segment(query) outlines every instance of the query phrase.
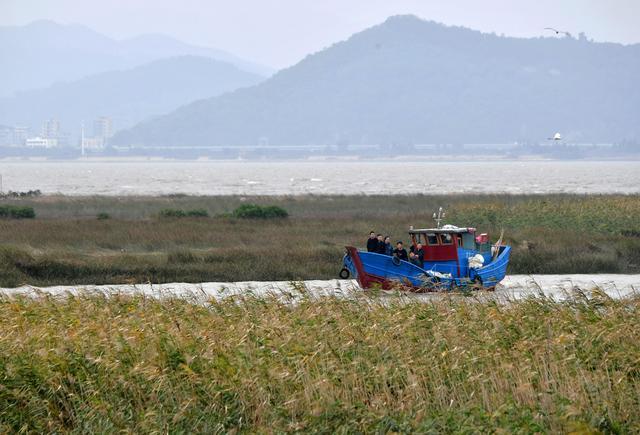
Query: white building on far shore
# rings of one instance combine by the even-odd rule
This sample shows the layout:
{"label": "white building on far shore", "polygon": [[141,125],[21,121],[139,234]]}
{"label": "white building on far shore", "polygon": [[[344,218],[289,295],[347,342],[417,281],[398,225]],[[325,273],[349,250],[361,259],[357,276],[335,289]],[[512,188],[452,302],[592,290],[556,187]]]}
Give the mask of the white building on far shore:
{"label": "white building on far shore", "polygon": [[27,138],[25,142],[25,146],[29,148],[53,148],[58,146],[58,138],[44,138],[39,136],[37,137]]}
{"label": "white building on far shore", "polygon": [[25,126],[16,126],[13,128],[12,141],[12,145],[18,146],[22,146],[24,145],[29,134],[29,128]]}
{"label": "white building on far shore", "polygon": [[94,137],[103,139],[105,144],[113,135],[113,122],[111,118],[107,116],[102,116],[94,120],[93,125],[93,133]]}
{"label": "white building on far shore", "polygon": [[53,118],[51,119],[45,120],[42,126],[42,138],[57,139],[61,136],[60,122],[57,119]]}
{"label": "white building on far shore", "polygon": [[84,122],[82,125],[82,130],[80,143],[82,155],[85,155],[86,151],[103,151],[108,144],[109,139],[113,136],[113,123],[111,118],[106,116],[102,116],[94,120],[93,125],[93,137],[89,137],[85,136]]}

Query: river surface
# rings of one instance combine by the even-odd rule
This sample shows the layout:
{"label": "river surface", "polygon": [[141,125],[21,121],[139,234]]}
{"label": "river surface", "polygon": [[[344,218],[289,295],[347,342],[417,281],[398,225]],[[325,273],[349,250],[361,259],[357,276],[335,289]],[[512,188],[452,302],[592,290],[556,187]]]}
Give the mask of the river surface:
{"label": "river surface", "polygon": [[[182,283],[126,285],[102,285],[37,287],[27,286],[16,288],[0,288],[0,293],[9,296],[23,295],[28,296],[48,295],[59,296],[74,294],[99,293],[108,295],[117,294],[142,295],[161,298],[170,297],[180,297],[197,303],[234,296],[256,296],[260,297],[271,296],[281,299],[296,301],[303,293],[305,297],[333,296],[349,298],[364,293],[355,280],[314,280],[297,283],[285,282],[214,282],[195,284]],[[640,274],[631,275],[617,274],[576,274],[574,275],[508,275],[496,288],[496,292],[473,292],[478,298],[492,298],[503,301],[516,300],[532,296],[546,296],[558,301],[574,296],[576,291],[589,295],[596,289],[616,299],[640,294]],[[434,298],[447,297],[447,293],[408,294],[404,296],[417,301],[428,301]],[[393,292],[382,292],[388,296]],[[300,293],[300,286],[305,290]]]}
{"label": "river surface", "polygon": [[640,161],[481,161],[477,162],[363,161],[272,161],[268,162],[244,161],[150,161],[0,161],[0,174],[2,178],[2,190],[25,191],[38,189],[47,194],[58,193],[69,195],[161,195],[183,193],[194,195],[290,195],[313,194],[401,194],[468,193],[640,193]]}

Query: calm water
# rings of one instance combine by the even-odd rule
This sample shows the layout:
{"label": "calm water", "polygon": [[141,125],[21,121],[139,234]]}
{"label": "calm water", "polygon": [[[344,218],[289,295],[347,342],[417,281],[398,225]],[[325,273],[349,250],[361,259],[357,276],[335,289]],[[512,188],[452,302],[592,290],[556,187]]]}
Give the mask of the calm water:
{"label": "calm water", "polygon": [[0,163],[4,191],[24,191],[38,188],[44,193],[61,193],[69,195],[148,195],[178,193],[215,195],[252,194],[264,195],[307,194],[390,194],[471,192],[486,193],[547,193],[560,192],[583,193],[640,193],[640,161],[616,162],[515,161],[511,162],[401,162],[397,161],[375,162],[330,161],[316,162],[276,162],[204,161],[182,162],[167,161],[107,162],[5,162]]}

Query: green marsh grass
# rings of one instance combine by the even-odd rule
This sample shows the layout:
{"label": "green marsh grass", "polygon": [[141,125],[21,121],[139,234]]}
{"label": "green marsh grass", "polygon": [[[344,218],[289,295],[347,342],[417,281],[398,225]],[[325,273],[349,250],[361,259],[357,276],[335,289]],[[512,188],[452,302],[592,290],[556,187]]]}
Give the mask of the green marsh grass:
{"label": "green marsh grass", "polygon": [[[178,195],[163,197],[79,197],[47,196],[2,201],[34,207],[37,219],[0,220],[0,286],[75,284],[138,282],[328,279],[336,277],[345,245],[363,246],[370,230],[406,241],[408,226],[433,226],[431,214],[439,205],[447,208],[447,223],[472,226],[495,237],[504,229],[506,242],[514,248],[508,273],[640,273],[640,195],[527,195],[365,196],[239,197],[195,197]],[[288,211],[288,219],[236,219],[230,213],[243,204],[274,205]],[[206,211],[210,217],[159,218],[162,209]],[[97,213],[107,213],[111,219],[96,220]]]}
{"label": "green marsh grass", "polygon": [[578,433],[639,433],[640,422],[640,299],[613,300],[598,292],[589,299],[579,292],[570,300],[560,303],[542,297],[502,304],[470,298],[445,297],[426,303],[413,303],[404,298],[382,300],[364,294],[350,299],[327,297],[288,304],[273,298],[243,297],[199,304],[176,298],[156,299],[140,296],[86,294],[60,297],[0,297],[0,432],[15,433],[160,433],[271,433],[294,432],[331,433],[487,433],[573,432]]}

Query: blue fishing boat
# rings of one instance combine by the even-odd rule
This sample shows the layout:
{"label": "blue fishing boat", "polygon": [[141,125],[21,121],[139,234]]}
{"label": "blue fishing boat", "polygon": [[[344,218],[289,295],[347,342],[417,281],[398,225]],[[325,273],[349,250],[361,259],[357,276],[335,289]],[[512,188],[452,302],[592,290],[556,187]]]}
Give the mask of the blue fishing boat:
{"label": "blue fishing boat", "polygon": [[352,246],[347,246],[340,277],[345,278],[352,277],[356,279],[362,288],[381,288],[385,289],[398,288],[421,292],[447,290],[458,288],[493,289],[505,276],[512,247],[502,244],[502,234],[496,243],[491,244],[487,234],[477,234],[476,228],[440,225],[444,215],[442,208],[433,216],[438,225],[434,228],[415,229],[412,227],[408,230],[414,252],[422,245],[423,261],[407,261],[394,256],[359,250]]}

